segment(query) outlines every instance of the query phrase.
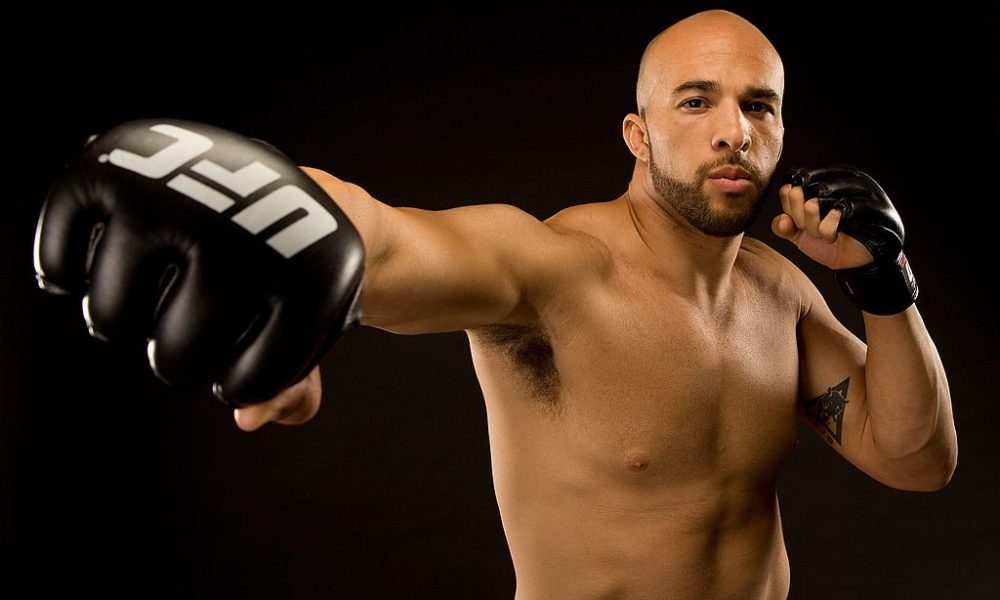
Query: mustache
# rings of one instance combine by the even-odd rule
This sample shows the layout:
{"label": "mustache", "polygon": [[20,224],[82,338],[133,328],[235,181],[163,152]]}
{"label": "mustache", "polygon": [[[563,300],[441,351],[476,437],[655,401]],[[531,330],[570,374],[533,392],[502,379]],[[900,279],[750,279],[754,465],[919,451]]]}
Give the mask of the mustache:
{"label": "mustache", "polygon": [[727,166],[736,166],[744,170],[758,189],[763,189],[765,185],[762,174],[760,169],[739,156],[734,155],[725,158],[705,163],[699,167],[696,173],[699,181],[703,182],[707,179],[710,172],[720,167]]}

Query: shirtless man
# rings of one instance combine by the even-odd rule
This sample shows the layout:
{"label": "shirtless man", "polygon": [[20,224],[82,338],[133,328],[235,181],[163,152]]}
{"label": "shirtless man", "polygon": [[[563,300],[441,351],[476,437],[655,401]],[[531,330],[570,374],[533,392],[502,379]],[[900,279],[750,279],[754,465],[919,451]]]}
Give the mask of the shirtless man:
{"label": "shirtless man", "polygon": [[[807,277],[771,248],[742,234],[755,216],[782,151],[783,64],[774,48],[757,28],[732,13],[711,10],[681,21],[658,35],[643,54],[637,88],[638,113],[625,116],[622,136],[637,161],[626,193],[611,202],[573,206],[542,223],[511,206],[476,206],[438,212],[388,207],[357,186],[318,170],[304,169],[349,218],[329,240],[354,225],[365,247],[359,311],[349,309],[363,261],[347,258],[336,267],[349,272],[334,287],[336,318],[404,334],[467,330],[487,409],[495,489],[517,577],[517,600],[628,598],[781,599],[789,592],[789,572],[775,489],[777,472],[796,442],[796,414],[801,415],[839,454],[881,483],[903,490],[937,490],[947,483],[955,467],[957,445],[945,373],[915,305],[916,288],[901,252],[902,225],[881,189],[862,173],[848,170],[801,171],[779,190],[784,213],[772,222],[773,232],[837,273],[845,291],[863,309],[867,346],[839,323]],[[222,303],[221,285],[189,284],[214,242],[177,226],[159,237],[179,239],[190,266],[171,271],[167,300],[158,300],[150,362],[165,380],[186,380],[192,364],[212,363],[201,329],[221,337],[211,307]],[[115,215],[128,213],[123,202],[110,208],[111,223],[90,238],[87,320],[96,336],[124,332],[122,312],[133,312],[138,287],[121,282],[142,269],[126,257],[107,258],[124,236]],[[321,404],[318,369],[267,402],[236,409],[237,426],[252,431],[268,422],[296,424],[311,419]],[[36,239],[36,265],[42,282],[53,287],[70,278],[64,254],[71,238],[60,203],[51,196]],[[255,347],[223,376],[219,394],[275,385],[266,375],[240,389],[238,378],[302,367],[275,365],[284,354]],[[195,190],[177,176],[169,185],[253,232],[278,238],[276,221],[257,226],[217,196]],[[311,367],[327,340],[311,340]],[[113,153],[100,153],[99,163],[125,164]],[[211,180],[227,181],[207,169],[191,168]],[[207,210],[182,225],[208,223]],[[132,219],[130,227],[169,228]],[[260,335],[281,338],[269,323]],[[304,326],[285,315],[282,327]]]}

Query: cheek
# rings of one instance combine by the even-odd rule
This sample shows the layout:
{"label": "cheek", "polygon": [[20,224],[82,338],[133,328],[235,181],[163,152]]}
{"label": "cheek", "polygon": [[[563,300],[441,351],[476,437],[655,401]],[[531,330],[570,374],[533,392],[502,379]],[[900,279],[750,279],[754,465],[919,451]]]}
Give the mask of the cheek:
{"label": "cheek", "polygon": [[759,142],[758,151],[761,161],[761,166],[766,168],[775,166],[781,154],[783,145],[783,129],[778,129],[774,130],[760,131],[757,141]]}
{"label": "cheek", "polygon": [[672,123],[663,136],[664,145],[676,151],[682,150],[686,150],[690,151],[693,147],[703,143],[707,134],[703,129],[703,123],[696,121],[692,121],[684,123]]}
{"label": "cheek", "polygon": [[681,176],[691,169],[692,164],[697,166],[699,154],[696,150],[697,142],[697,132],[691,127],[673,127],[669,133],[657,136],[653,141],[653,157],[658,167],[676,177]]}

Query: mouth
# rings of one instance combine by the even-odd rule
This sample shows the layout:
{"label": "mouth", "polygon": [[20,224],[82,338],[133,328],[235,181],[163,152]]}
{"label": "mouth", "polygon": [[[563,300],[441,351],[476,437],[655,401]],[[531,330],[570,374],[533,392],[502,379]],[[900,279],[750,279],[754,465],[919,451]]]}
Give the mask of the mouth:
{"label": "mouth", "polygon": [[707,178],[709,182],[719,189],[727,193],[741,193],[747,191],[750,187],[754,186],[754,182],[746,171],[738,167],[730,166],[726,166],[715,170],[710,173]]}

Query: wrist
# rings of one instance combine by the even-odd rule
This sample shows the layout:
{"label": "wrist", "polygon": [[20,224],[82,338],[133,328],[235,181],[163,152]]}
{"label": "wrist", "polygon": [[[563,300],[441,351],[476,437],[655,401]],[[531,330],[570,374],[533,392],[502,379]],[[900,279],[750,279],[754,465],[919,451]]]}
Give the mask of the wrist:
{"label": "wrist", "polygon": [[856,307],[866,312],[877,315],[890,315],[902,312],[915,302],[920,292],[904,253],[900,251],[894,258],[881,257],[870,263],[856,268],[838,270],[836,277],[840,288]]}

